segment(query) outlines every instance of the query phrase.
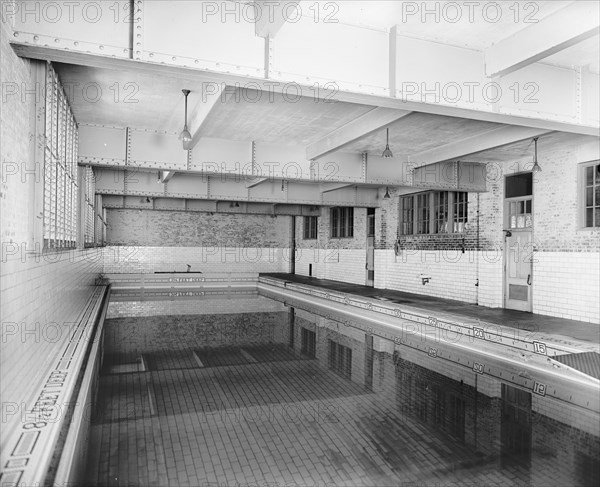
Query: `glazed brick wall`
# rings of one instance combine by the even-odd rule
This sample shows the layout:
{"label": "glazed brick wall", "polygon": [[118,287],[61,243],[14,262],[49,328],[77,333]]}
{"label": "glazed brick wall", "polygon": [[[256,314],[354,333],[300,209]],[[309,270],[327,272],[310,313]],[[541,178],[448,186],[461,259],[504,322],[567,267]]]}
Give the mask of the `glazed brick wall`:
{"label": "glazed brick wall", "polygon": [[[0,204],[1,238],[2,242],[30,242],[30,232],[29,223],[31,207],[30,184],[35,177],[39,177],[39,171],[37,175],[14,174],[14,163],[19,167],[26,163],[29,168],[34,167],[30,152],[29,135],[34,132],[34,127],[30,126],[30,115],[35,109],[35,94],[23,95],[20,88],[34,89],[35,79],[32,75],[32,64],[28,60],[16,57],[9,43],[9,27],[2,22],[0,42],[0,81],[3,87],[2,93],[0,120],[1,157],[0,176]],[[16,89],[18,93],[8,94],[11,89]]]}
{"label": "glazed brick wall", "polygon": [[296,246],[296,274],[308,276],[309,272],[309,264],[312,264],[312,276],[317,278],[337,280],[357,284],[364,284],[366,277],[365,267],[366,259],[366,242],[367,208],[354,208],[354,238],[330,238],[330,207],[322,207],[318,220],[317,239],[303,239],[303,217],[297,217],[295,230]]}
{"label": "glazed brick wall", "polygon": [[584,252],[537,252],[534,257],[533,269],[534,281],[536,285],[533,290],[533,307],[536,312],[548,315],[600,324],[600,253]]}
{"label": "glazed brick wall", "polygon": [[[34,400],[32,396],[39,386],[45,374],[68,339],[70,324],[75,321],[92,293],[95,279],[102,270],[101,252],[76,250],[57,253],[30,253],[32,229],[30,225],[34,191],[41,191],[41,186],[33,186],[34,176],[25,174],[9,175],[3,173],[1,180],[0,211],[2,256],[0,266],[0,279],[2,339],[0,343],[0,393],[3,403],[15,403],[21,413],[21,406],[31,407]],[[1,100],[1,139],[0,160],[3,170],[9,162],[34,166],[30,154],[29,135],[35,133],[30,121],[30,113],[34,106],[35,96],[18,94]],[[2,24],[0,43],[0,70],[2,83],[16,83],[18,89],[33,89],[31,63],[16,56],[9,45],[6,25]],[[3,438],[8,438],[10,431],[20,419],[18,413],[3,423]]]}
{"label": "glazed brick wall", "polygon": [[[384,273],[375,272],[376,287],[459,300],[472,303],[477,303],[477,252],[470,251],[462,252],[455,250],[444,251],[432,250],[402,250],[400,255],[396,256],[393,250],[376,250],[376,269],[385,269]],[[432,278],[427,284],[423,285],[421,275]]]}
{"label": "glazed brick wall", "polygon": [[285,311],[285,306],[280,302],[256,295],[248,297],[236,295],[235,297],[224,297],[220,298],[210,297],[206,298],[198,297],[187,299],[140,301],[117,301],[111,300],[107,313],[107,318],[137,317],[163,315],[184,315],[225,314],[236,312],[243,313],[251,313],[269,311]]}
{"label": "glazed brick wall", "polygon": [[287,216],[212,213],[147,210],[113,209],[107,211],[107,245],[118,245],[160,247],[204,247],[257,248],[286,248],[290,246],[291,217]]}
{"label": "glazed brick wall", "polygon": [[[517,161],[487,160],[487,193],[469,193],[469,224],[464,236],[465,256],[472,254],[475,258],[454,258],[451,250],[463,250],[462,236],[450,235],[398,236],[399,193],[392,191],[390,200],[381,200],[382,206],[376,213],[377,229],[375,286],[455,299],[492,307],[503,307],[504,227],[504,176],[528,170],[531,165],[530,154]],[[533,312],[595,323],[600,322],[599,288],[600,284],[600,229],[581,229],[581,163],[597,159],[600,149],[598,141],[592,138],[564,135],[564,144],[546,149],[541,138],[538,155],[543,171],[534,175],[533,198],[533,242],[535,247],[533,271]],[[410,257],[399,264],[392,250],[397,237],[403,252]],[[429,284],[422,286],[415,276],[429,275],[433,278]]]}
{"label": "glazed brick wall", "polygon": [[251,248],[245,247],[163,247],[128,246],[112,246],[104,248],[103,273],[153,273],[157,271],[168,272],[182,272],[187,270],[187,264],[191,265],[191,272],[215,273],[266,272],[289,272],[290,267],[289,248]]}

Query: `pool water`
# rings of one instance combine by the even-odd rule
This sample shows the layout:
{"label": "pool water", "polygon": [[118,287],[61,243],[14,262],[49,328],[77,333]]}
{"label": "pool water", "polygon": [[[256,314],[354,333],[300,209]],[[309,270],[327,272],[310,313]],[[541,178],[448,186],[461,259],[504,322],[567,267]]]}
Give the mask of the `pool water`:
{"label": "pool water", "polygon": [[598,485],[600,438],[533,411],[531,394],[501,382],[486,386],[485,393],[461,380],[461,372],[450,365],[432,370],[426,354],[388,343],[377,336],[304,310],[293,310],[261,297],[254,308],[265,311],[239,312],[240,305],[200,303],[197,315],[191,309],[179,315],[127,316],[121,306],[119,316],[105,322],[104,358],[90,442],[87,485],[193,486],[324,486],[537,485],[541,486]]}

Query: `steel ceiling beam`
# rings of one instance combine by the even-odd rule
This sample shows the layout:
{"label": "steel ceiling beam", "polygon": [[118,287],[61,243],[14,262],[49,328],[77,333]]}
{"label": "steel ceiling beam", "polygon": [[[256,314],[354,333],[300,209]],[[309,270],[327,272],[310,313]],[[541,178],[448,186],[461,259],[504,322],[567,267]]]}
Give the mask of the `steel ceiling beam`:
{"label": "steel ceiling beam", "polygon": [[[251,82],[254,89],[262,90],[268,97],[270,93],[284,93],[287,88],[287,83],[261,78],[207,70],[196,70],[177,65],[159,64],[62,49],[39,46],[32,43],[11,41],[11,44],[15,52],[22,57],[116,70],[132,70],[153,76],[170,76],[197,82],[205,81],[235,86],[246,86]],[[339,90],[331,95],[330,102],[339,101],[353,103],[440,115],[544,129],[548,131],[559,131],[586,135],[599,136],[600,130],[598,126],[565,122],[537,117],[501,113],[490,110],[483,110],[401,99],[391,97],[344,91]],[[295,83],[298,94],[310,98],[315,98],[314,86]]]}
{"label": "steel ceiling beam", "polygon": [[576,1],[533,24],[498,42],[486,49],[484,53],[486,75],[494,77],[504,76],[566,49],[600,33],[600,2]]}

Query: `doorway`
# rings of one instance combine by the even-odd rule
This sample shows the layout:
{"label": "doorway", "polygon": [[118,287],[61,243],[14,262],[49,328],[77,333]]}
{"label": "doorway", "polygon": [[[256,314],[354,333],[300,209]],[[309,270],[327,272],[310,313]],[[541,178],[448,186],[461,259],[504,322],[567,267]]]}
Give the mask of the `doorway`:
{"label": "doorway", "polygon": [[532,312],[533,267],[532,262],[533,244],[532,240],[533,220],[532,173],[522,173],[506,177],[504,211],[505,218],[504,229],[504,304],[505,308]]}

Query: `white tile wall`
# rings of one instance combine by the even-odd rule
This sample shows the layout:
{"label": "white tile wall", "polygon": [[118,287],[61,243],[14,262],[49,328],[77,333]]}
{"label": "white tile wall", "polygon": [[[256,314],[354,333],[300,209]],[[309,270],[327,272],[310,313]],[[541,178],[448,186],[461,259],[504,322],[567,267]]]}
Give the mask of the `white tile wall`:
{"label": "white tile wall", "polygon": [[289,272],[290,266],[289,249],[273,248],[205,247],[152,247],[130,246],[111,246],[105,248],[104,257],[104,273],[152,273],[156,271],[186,271],[189,263],[192,272]]}
{"label": "white tile wall", "polygon": [[365,268],[366,260],[366,249],[344,249],[332,248],[330,249],[304,249],[296,256],[296,273],[300,275],[308,276],[309,268],[309,264],[312,264],[312,276],[317,278],[328,279],[364,285],[366,281],[366,272]]}
{"label": "white tile wall", "polygon": [[37,257],[32,254],[3,256],[0,273],[0,292],[2,296],[2,305],[0,309],[0,321],[2,325],[2,335],[0,343],[0,393],[4,404],[11,403],[18,404],[20,409],[32,399],[31,394],[37,390],[48,368],[68,338],[70,329],[92,293],[95,279],[102,270],[101,252],[93,250],[85,251],[78,250]]}
{"label": "white tile wall", "polygon": [[[463,254],[459,251],[418,250],[403,250],[398,256],[391,250],[380,250],[376,252],[376,286],[394,290],[458,300],[473,303],[477,303],[477,252],[468,251]],[[423,285],[421,275],[432,278],[427,284]]]}
{"label": "white tile wall", "polygon": [[553,316],[600,324],[600,252],[536,252],[534,256],[533,281],[533,312]]}

